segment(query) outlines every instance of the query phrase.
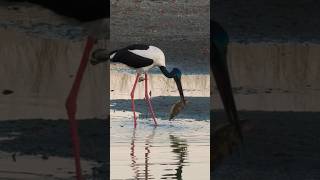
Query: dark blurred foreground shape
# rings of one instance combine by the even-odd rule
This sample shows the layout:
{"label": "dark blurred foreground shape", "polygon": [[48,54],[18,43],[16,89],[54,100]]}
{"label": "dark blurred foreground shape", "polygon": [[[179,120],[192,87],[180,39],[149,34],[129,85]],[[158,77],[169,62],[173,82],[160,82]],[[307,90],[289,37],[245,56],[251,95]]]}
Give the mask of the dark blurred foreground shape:
{"label": "dark blurred foreground shape", "polygon": [[211,129],[211,157],[212,165],[211,167],[213,171],[217,165],[221,162],[224,157],[231,153],[233,146],[240,143],[243,139],[241,127],[235,103],[233,95],[232,88],[229,75],[227,61],[227,47],[229,42],[229,38],[227,33],[220,24],[213,20],[212,19],[210,24],[211,38],[211,70],[215,79],[217,88],[221,97],[227,117],[228,123],[218,126],[218,123],[215,123],[215,118],[213,113],[211,113],[211,118],[212,122]]}

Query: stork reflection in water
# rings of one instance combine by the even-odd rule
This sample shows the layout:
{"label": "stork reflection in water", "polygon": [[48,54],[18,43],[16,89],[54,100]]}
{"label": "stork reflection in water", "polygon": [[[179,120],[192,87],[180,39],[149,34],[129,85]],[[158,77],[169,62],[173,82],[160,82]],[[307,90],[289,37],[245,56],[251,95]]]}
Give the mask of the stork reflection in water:
{"label": "stork reflection in water", "polygon": [[[136,134],[136,128],[134,128],[131,140],[130,149],[131,165],[134,175],[134,179],[144,179],[146,180],[151,179],[155,179],[150,169],[151,165],[155,165],[150,161],[151,157],[151,153],[153,141],[156,133],[156,126],[152,130],[150,135],[146,136],[143,143],[136,144],[137,139]],[[178,137],[174,135],[169,135],[169,139],[171,144],[170,147],[172,148],[171,152],[172,152],[176,155],[174,160],[178,162],[162,163],[160,164],[163,165],[165,172],[169,172],[164,174],[163,174],[161,179],[171,178],[175,179],[182,180],[182,176],[183,168],[186,164],[187,157],[188,153],[188,145],[186,140]],[[144,144],[144,163],[139,163],[139,159],[137,158],[136,149],[140,144]],[[173,168],[168,168],[168,165],[173,166],[177,166]],[[173,174],[172,171],[176,171]],[[144,166],[143,168],[142,170],[142,166]]]}
{"label": "stork reflection in water", "polygon": [[172,177],[175,179],[182,180],[182,176],[183,168],[186,164],[185,160],[187,160],[188,150],[188,145],[186,140],[173,135],[170,135],[170,141],[173,153],[176,154],[176,160],[179,162],[175,163],[177,166],[175,174],[166,174],[163,176],[168,177]]}
{"label": "stork reflection in water", "polygon": [[138,159],[135,153],[136,143],[135,145],[136,137],[136,128],[133,128],[133,134],[131,140],[130,155],[132,163],[131,164],[132,169],[135,175],[134,179],[140,179],[142,178],[147,180],[149,179],[153,179],[149,169],[149,161],[150,157],[149,156],[151,152],[152,141],[155,135],[156,129],[154,126],[150,135],[146,137],[145,141],[144,145],[145,143],[144,150],[145,148],[144,167],[144,171],[140,171],[139,167],[140,167],[139,163],[137,163]]}

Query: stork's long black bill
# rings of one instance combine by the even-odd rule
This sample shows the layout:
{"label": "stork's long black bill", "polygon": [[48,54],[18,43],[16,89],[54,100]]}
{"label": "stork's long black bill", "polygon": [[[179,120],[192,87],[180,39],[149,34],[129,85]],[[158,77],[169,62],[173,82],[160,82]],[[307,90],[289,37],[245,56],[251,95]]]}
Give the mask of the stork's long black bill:
{"label": "stork's long black bill", "polygon": [[176,83],[180,96],[182,102],[185,103],[185,100],[182,87],[181,82],[181,78],[177,77],[174,77],[174,79]]}

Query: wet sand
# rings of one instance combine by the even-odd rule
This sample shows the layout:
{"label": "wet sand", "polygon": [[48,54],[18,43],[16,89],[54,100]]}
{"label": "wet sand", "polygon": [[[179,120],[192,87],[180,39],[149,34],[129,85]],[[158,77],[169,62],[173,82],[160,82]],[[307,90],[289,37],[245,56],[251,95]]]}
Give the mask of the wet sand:
{"label": "wet sand", "polygon": [[[54,179],[71,179],[74,175],[74,163],[72,153],[68,121],[64,120],[42,120],[20,120],[0,121],[0,157],[1,161],[0,172],[0,177],[4,179],[18,179],[22,176],[31,179],[43,179],[43,177]],[[107,120],[100,120],[91,119],[89,120],[79,120],[79,130],[83,171],[88,179],[104,179],[107,175],[106,160],[107,144]]]}
{"label": "wet sand", "polygon": [[[320,178],[319,167],[320,169],[320,143],[319,139],[320,135],[320,113],[304,112],[240,112],[240,118],[250,121],[250,128],[244,132],[244,144],[236,148],[231,156],[226,158],[212,174],[213,179],[229,180],[245,180],[256,179],[267,180],[271,179],[280,180],[311,180]],[[221,111],[214,113],[215,117],[221,120],[226,120]]]}
{"label": "wet sand", "polygon": [[[34,156],[8,153],[0,152],[0,168],[1,166],[0,175],[0,179],[5,180],[15,179],[16,180],[56,180],[60,180],[73,179],[75,173],[73,166],[74,162],[73,158],[65,158],[52,156],[46,157],[42,155]],[[92,173],[92,169],[100,165],[94,161],[82,160],[82,167],[84,176],[88,179],[93,179]]]}

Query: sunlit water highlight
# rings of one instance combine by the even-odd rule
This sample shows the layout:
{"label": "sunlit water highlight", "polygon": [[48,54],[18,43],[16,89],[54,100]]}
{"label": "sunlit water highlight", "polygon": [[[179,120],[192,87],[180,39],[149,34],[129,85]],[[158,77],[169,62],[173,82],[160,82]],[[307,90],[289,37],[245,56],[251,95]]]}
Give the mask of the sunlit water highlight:
{"label": "sunlit water highlight", "polygon": [[133,128],[133,123],[132,112],[115,111],[111,110],[111,151],[110,174],[112,180],[135,179],[162,179],[205,180],[210,179],[210,142],[209,135],[210,125],[208,120],[204,120],[198,121],[190,119],[177,119],[173,121],[158,119],[159,124],[155,129],[153,122],[150,118],[139,118],[137,129]]}

